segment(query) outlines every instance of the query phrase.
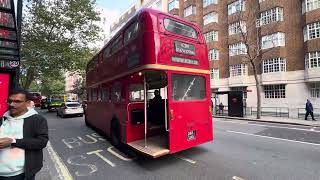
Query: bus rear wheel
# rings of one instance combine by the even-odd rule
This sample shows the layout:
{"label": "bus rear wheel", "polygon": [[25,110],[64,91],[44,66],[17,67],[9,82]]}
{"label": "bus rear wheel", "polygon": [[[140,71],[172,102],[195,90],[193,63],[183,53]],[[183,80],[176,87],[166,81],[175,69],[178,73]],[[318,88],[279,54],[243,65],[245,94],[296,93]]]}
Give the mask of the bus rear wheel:
{"label": "bus rear wheel", "polygon": [[121,149],[122,145],[120,136],[121,134],[121,132],[119,124],[116,120],[113,120],[111,124],[111,141],[112,145],[119,149]]}
{"label": "bus rear wheel", "polygon": [[90,127],[90,125],[87,119],[87,115],[86,114],[84,118],[85,122],[85,125],[88,127]]}

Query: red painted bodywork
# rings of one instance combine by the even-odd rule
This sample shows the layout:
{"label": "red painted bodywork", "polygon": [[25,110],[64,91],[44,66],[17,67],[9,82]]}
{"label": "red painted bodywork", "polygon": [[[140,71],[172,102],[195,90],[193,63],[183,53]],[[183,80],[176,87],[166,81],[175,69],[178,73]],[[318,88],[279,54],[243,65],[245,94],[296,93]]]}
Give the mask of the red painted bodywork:
{"label": "red painted bodywork", "polygon": [[8,74],[0,74],[0,117],[2,116],[7,109],[7,106],[6,101],[8,97],[9,89],[9,85],[10,75]]}
{"label": "red painted bodywork", "polygon": [[[129,103],[128,85],[138,83],[143,84],[143,76],[137,74],[143,70],[154,69],[158,68],[138,69],[144,65],[152,65],[157,64],[178,67],[182,67],[208,71],[208,73],[187,72],[177,71],[171,68],[162,71],[166,72],[168,80],[168,112],[173,110],[173,117],[169,120],[169,149],[171,153],[183,150],[213,140],[212,116],[210,110],[211,100],[208,53],[206,43],[199,27],[178,17],[163,13],[159,11],[148,9],[143,9],[137,13],[101,51],[88,63],[86,81],[87,94],[92,96],[91,91],[98,89],[105,89],[109,91],[113,85],[118,84],[122,86],[121,101],[116,103],[111,103],[110,98],[106,101],[94,101],[87,100],[86,117],[90,124],[107,134],[110,135],[110,126],[111,120],[115,117],[118,119],[121,126],[121,137],[123,142],[127,143],[144,138],[144,124],[136,125],[129,123],[130,117],[129,110],[133,108],[143,109],[145,103]],[[171,73],[181,74],[200,75],[205,77],[206,97],[204,100],[187,101],[174,101],[171,97]],[[134,22],[139,22],[140,27],[137,38],[126,44],[122,45],[120,49],[109,57],[105,57],[104,50],[109,47],[118,36],[123,36],[126,29]],[[163,18],[169,18],[193,27],[198,33],[198,38],[196,39],[174,34],[165,30],[163,26]],[[195,45],[196,56],[177,53],[175,52],[174,43],[175,40]],[[182,57],[199,60],[199,64],[195,65],[172,62],[170,58],[174,56]],[[128,68],[127,59],[135,52],[140,53],[139,62],[135,67]],[[187,133],[189,130],[197,130],[196,140],[187,141]]]}
{"label": "red painted bodywork", "polygon": [[31,91],[32,96],[30,96],[30,100],[32,100],[33,101],[35,106],[38,107],[40,107],[41,103],[41,101],[42,97],[41,97],[40,93],[32,93]]}

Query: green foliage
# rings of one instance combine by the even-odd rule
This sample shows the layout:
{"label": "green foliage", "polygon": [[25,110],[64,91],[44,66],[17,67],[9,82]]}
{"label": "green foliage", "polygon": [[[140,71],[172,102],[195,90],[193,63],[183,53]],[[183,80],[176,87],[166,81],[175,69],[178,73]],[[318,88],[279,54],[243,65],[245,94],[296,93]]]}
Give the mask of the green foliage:
{"label": "green foliage", "polygon": [[[99,20],[99,15],[95,10],[95,0],[32,0],[27,2],[23,18],[22,41],[22,54],[21,79],[21,85],[26,88],[30,87],[31,83],[35,80],[42,82],[41,85],[48,85],[46,77],[51,77],[61,76],[66,70],[71,71],[84,70],[87,62],[92,56],[92,51],[88,44],[98,39],[98,34],[101,29],[94,23]],[[52,84],[48,91],[52,91],[56,84],[59,88],[53,91],[60,90],[62,86],[61,82],[51,81]]]}
{"label": "green foliage", "polygon": [[43,77],[42,79],[40,91],[42,92],[42,95],[48,96],[54,94],[64,94],[65,92],[65,84],[64,77],[62,76],[56,75],[58,76],[50,77]]}

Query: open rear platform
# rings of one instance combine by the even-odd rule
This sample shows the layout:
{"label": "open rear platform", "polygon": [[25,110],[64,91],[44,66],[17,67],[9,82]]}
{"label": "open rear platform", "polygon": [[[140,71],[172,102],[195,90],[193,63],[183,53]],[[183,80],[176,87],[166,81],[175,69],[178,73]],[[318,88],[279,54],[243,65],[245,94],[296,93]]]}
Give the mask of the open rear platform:
{"label": "open rear platform", "polygon": [[148,137],[147,140],[146,147],[145,145],[145,141],[144,139],[135,141],[130,143],[128,143],[128,145],[137,150],[147,155],[149,155],[155,158],[168,154],[169,154],[168,143],[167,136],[162,136],[158,135],[156,136]]}

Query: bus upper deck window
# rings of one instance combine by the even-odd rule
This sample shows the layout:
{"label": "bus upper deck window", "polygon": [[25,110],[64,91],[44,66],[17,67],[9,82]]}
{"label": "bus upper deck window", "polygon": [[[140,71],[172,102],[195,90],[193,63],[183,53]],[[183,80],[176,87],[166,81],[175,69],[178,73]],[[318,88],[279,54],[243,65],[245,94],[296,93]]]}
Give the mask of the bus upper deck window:
{"label": "bus upper deck window", "polygon": [[186,25],[176,21],[167,18],[165,19],[164,20],[164,27],[167,31],[184,36],[190,37],[196,39],[197,37],[197,33],[195,29],[190,26]]}

